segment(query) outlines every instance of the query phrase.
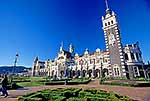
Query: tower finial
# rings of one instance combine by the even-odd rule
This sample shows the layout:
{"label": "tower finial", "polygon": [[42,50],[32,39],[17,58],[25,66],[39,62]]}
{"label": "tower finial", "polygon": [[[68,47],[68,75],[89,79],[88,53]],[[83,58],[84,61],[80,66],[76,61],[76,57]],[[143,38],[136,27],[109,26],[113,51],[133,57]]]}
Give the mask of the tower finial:
{"label": "tower finial", "polygon": [[61,42],[60,51],[64,50],[63,49],[63,41]]}
{"label": "tower finial", "polygon": [[106,14],[110,14],[110,8],[109,10],[108,0],[105,0],[106,6]]}
{"label": "tower finial", "polygon": [[108,1],[109,0],[105,0],[106,6],[106,10],[109,10]]}
{"label": "tower finial", "polygon": [[72,42],[69,46],[69,52],[72,53],[73,53],[74,49],[73,44],[72,46]]}

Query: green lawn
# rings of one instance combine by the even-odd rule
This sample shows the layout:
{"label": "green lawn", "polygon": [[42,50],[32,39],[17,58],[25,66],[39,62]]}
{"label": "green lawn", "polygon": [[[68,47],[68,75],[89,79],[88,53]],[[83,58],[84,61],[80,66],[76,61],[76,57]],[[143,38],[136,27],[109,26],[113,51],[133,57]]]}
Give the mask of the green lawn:
{"label": "green lawn", "polygon": [[44,85],[44,82],[39,82],[42,80],[46,80],[46,78],[42,77],[25,77],[23,78],[17,78],[14,80],[21,80],[19,79],[26,80],[31,80],[31,82],[17,82],[17,85],[24,87],[29,87],[36,86],[40,86]]}
{"label": "green lawn", "polygon": [[23,87],[29,87],[36,86],[40,86],[44,85],[44,82],[20,82],[16,84]]}
{"label": "green lawn", "polygon": [[41,77],[14,77],[13,81],[14,80],[15,81],[16,80],[20,80],[20,81],[24,80],[28,80],[35,81],[45,80],[47,78]]}
{"label": "green lawn", "polygon": [[[64,84],[65,82],[65,80],[63,80],[51,81],[50,78],[47,82],[46,79],[47,78],[39,77],[32,77],[28,78],[23,78],[23,80],[30,80],[30,82],[17,82],[17,85],[24,87],[40,86],[45,85],[45,83],[50,83],[50,85],[53,84]],[[90,80],[87,78],[83,78],[81,79],[77,78],[75,79],[71,79],[67,82],[71,82],[71,84],[75,84],[73,83],[77,84],[81,84]],[[17,78],[16,77],[16,81],[17,79],[20,80],[20,77],[19,79]],[[21,79],[22,81],[22,78]]]}

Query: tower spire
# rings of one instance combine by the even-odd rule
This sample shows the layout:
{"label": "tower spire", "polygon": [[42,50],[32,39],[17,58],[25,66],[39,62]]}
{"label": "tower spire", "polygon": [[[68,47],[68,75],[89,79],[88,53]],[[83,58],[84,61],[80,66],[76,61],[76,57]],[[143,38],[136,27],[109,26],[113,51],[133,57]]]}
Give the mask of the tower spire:
{"label": "tower spire", "polygon": [[63,42],[61,42],[60,51],[64,50],[63,49]]}
{"label": "tower spire", "polygon": [[105,0],[106,8],[106,10],[109,10],[108,1],[109,0]]}
{"label": "tower spire", "polygon": [[108,4],[108,0],[105,0],[106,8],[106,12],[107,14],[110,13],[109,5]]}

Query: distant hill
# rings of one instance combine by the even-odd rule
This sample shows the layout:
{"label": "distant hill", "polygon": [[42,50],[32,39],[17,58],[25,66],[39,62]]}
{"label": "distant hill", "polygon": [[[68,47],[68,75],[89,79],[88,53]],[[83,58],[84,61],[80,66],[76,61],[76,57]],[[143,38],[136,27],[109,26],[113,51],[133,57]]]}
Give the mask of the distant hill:
{"label": "distant hill", "polygon": [[20,73],[25,72],[30,69],[32,68],[28,68],[24,66],[16,66],[15,69],[14,66],[0,66],[0,74],[7,73],[12,73],[13,71],[13,69],[14,67],[14,73]]}

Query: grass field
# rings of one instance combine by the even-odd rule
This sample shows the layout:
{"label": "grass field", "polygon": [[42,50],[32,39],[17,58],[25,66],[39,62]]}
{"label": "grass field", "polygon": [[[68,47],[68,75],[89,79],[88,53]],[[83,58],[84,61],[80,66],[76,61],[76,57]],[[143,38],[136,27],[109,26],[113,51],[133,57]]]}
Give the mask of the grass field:
{"label": "grass field", "polygon": [[20,82],[16,84],[23,87],[28,87],[37,86],[41,86],[45,84],[44,82]]}
{"label": "grass field", "polygon": [[39,82],[42,80],[47,80],[45,78],[41,77],[30,77],[26,78],[22,78],[25,80],[30,80],[32,82],[17,82],[17,85],[24,87],[29,87],[36,86],[40,86],[44,85],[44,82]]}
{"label": "grass field", "polygon": [[[65,80],[62,80],[58,81],[60,80],[54,81],[49,80],[51,79],[40,77],[32,77],[28,78],[16,78],[16,80],[19,80],[23,82],[17,82],[17,85],[24,87],[40,86],[46,85],[44,84],[46,83],[51,83],[60,84],[64,84],[65,82]],[[81,84],[89,80],[88,78],[83,78],[81,79],[77,78],[75,79],[71,79],[67,82],[71,82],[73,85],[73,83],[80,84],[81,82]],[[25,80],[30,80],[26,82],[24,82],[22,81]]]}

